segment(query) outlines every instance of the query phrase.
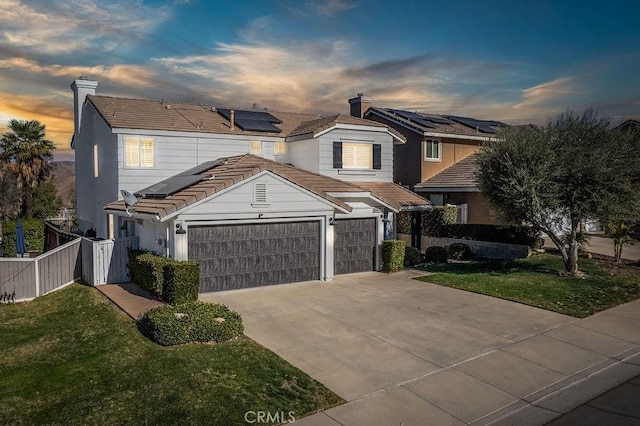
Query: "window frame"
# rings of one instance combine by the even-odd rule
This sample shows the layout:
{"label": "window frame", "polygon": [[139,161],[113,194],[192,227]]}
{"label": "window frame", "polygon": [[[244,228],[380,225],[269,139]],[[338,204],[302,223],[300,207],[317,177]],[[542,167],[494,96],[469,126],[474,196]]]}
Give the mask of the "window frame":
{"label": "window frame", "polygon": [[[441,161],[442,157],[442,142],[438,139],[425,139],[423,142],[423,161]],[[427,148],[430,142],[437,145],[437,157],[427,156],[428,153]],[[433,148],[430,153],[433,154]]]}
{"label": "window frame", "polygon": [[284,141],[275,141],[274,144],[274,155],[286,155],[288,150],[287,143]]}
{"label": "window frame", "polygon": [[[259,155],[263,154],[263,145],[262,141],[256,140],[252,140],[250,141],[249,142],[249,153],[255,155]],[[258,146],[253,144],[259,144],[259,151],[254,149],[254,146]]]}
{"label": "window frame", "polygon": [[[130,169],[151,169],[156,168],[157,164],[156,159],[156,140],[152,137],[130,136],[126,136],[124,139],[124,148],[123,153],[124,159],[123,163],[125,168]],[[151,142],[151,165],[145,165],[143,161],[144,156],[142,154],[142,142]],[[136,142],[137,164],[129,163],[128,145]]]}

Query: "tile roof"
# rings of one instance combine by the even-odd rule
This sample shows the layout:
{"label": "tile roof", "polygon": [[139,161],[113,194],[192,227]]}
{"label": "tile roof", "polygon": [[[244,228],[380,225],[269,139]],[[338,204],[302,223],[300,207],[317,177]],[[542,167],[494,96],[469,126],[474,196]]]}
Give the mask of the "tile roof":
{"label": "tile roof", "polygon": [[377,122],[339,114],[328,117],[310,114],[283,112],[269,110],[268,112],[280,120],[282,124],[275,124],[282,132],[247,131],[243,130],[236,125],[232,131],[229,120],[217,113],[215,107],[196,104],[133,99],[96,95],[90,95],[86,97],[111,128],[120,128],[209,133],[284,137],[315,133],[331,128],[336,124],[351,124],[387,128],[398,138],[405,140],[404,136],[383,124]]}
{"label": "tile roof", "polygon": [[[417,122],[399,115],[397,110],[386,108],[382,108],[370,107],[364,116],[368,117],[374,115],[399,124],[421,134],[426,132],[435,133],[449,134],[453,137],[460,136],[487,138],[493,136],[493,133],[484,132],[455,121],[455,119],[465,117],[458,117],[447,115],[416,113],[420,118],[424,118],[431,125],[427,127]],[[493,132],[500,127],[507,126],[502,123],[495,121],[487,121],[491,123],[501,124],[488,126]],[[429,121],[429,118],[433,118],[435,122]],[[446,120],[446,123],[441,122]]]}
{"label": "tile roof", "polygon": [[[289,165],[262,158],[251,154],[246,154],[238,156],[229,157],[225,163],[203,172],[205,179],[175,193],[163,199],[141,198],[130,210],[139,214],[157,215],[162,218],[234,185],[263,171],[267,170],[293,183],[330,202],[346,211],[351,211],[351,207],[345,202],[328,194],[330,193],[361,192],[366,188],[357,185],[319,174],[314,173]],[[391,183],[375,186],[365,190],[372,192],[373,196],[393,206],[405,207],[412,201],[400,186],[397,192],[391,191],[391,186],[398,186]],[[106,205],[104,210],[117,211],[126,211],[125,202],[121,200]],[[415,203],[422,205],[427,201],[415,195]],[[376,191],[381,189],[379,198]]]}
{"label": "tile roof", "polygon": [[372,193],[375,197],[399,210],[407,210],[425,208],[432,204],[431,202],[417,194],[397,184],[389,182],[354,182],[354,184]]}
{"label": "tile roof", "polygon": [[475,174],[477,169],[477,154],[472,154],[437,174],[431,178],[415,185],[415,189],[433,190],[437,189],[441,190],[448,189],[459,189],[477,188],[477,182],[475,178]]}

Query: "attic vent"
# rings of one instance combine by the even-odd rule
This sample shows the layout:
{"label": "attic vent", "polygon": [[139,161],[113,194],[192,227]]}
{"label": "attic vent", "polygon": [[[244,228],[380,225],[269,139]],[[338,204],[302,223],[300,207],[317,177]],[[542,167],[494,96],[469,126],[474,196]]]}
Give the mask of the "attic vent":
{"label": "attic vent", "polygon": [[267,184],[265,183],[256,183],[255,185],[254,202],[256,204],[266,204],[267,202]]}

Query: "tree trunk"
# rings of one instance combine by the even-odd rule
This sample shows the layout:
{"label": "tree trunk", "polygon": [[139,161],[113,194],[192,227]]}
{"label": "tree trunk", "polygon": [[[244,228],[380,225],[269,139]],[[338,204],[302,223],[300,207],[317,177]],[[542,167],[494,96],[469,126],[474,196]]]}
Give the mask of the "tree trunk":
{"label": "tree trunk", "polygon": [[565,261],[565,271],[574,277],[578,272],[578,253],[579,245],[577,239],[577,235],[580,223],[580,222],[572,219],[570,235],[569,236],[569,240],[568,261]]}
{"label": "tree trunk", "polygon": [[549,229],[544,228],[542,229],[556,246],[559,250],[561,254],[566,269],[570,261],[569,259],[569,255],[564,244],[558,236],[553,232]]}
{"label": "tree trunk", "polygon": [[621,262],[621,258],[622,248],[623,244],[619,241],[615,239],[614,240],[614,254],[615,262],[619,263]]}

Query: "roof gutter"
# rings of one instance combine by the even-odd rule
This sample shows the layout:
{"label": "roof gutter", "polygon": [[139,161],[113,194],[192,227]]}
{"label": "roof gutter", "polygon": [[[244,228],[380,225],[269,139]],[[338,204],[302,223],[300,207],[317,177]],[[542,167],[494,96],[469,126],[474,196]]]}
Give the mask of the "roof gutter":
{"label": "roof gutter", "polygon": [[136,212],[130,209],[131,215],[129,212],[120,210],[113,210],[106,208],[102,209],[107,213],[123,217],[129,217],[137,219],[154,221],[158,222],[162,222],[161,218],[160,218],[159,214],[141,213]]}

